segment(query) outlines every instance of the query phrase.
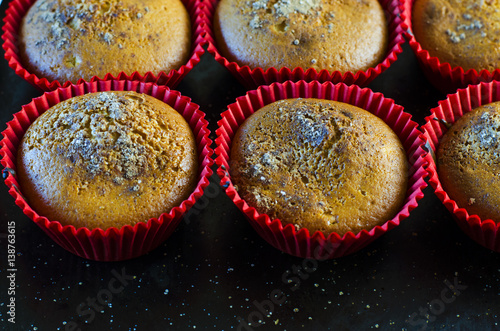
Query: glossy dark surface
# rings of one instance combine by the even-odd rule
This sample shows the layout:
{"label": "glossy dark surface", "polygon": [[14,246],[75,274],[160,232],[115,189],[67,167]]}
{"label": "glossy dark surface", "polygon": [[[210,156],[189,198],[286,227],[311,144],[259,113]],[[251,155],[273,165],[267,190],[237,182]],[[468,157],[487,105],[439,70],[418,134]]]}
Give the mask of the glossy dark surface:
{"label": "glossy dark surface", "polygon": [[[110,263],[89,261],[71,254],[52,242],[14,203],[4,184],[0,185],[0,330],[13,330],[204,330],[360,330],[373,329],[394,330],[475,329],[482,330],[496,328],[500,306],[500,255],[479,246],[462,233],[430,188],[426,189],[424,198],[408,219],[364,249],[350,256],[328,261],[312,262],[281,253],[258,236],[243,216],[223,192],[215,175],[204,199],[208,204],[195,215],[185,220],[165,243],[148,255],[129,261]],[[405,45],[403,53],[395,64],[369,86],[395,100],[421,124],[428,111],[444,96],[435,90],[424,78],[409,47]],[[237,97],[244,94],[246,90],[207,53],[199,65],[184,79],[177,89],[200,105],[210,123],[213,134],[221,112]],[[0,131],[22,106],[41,93],[17,76],[7,65],[2,53],[0,64]],[[15,324],[8,322],[9,283],[7,268],[7,224],[10,220],[15,222],[16,271],[15,276]],[[2,18],[7,6],[5,1],[1,6]],[[241,322],[252,320],[251,327]]]}

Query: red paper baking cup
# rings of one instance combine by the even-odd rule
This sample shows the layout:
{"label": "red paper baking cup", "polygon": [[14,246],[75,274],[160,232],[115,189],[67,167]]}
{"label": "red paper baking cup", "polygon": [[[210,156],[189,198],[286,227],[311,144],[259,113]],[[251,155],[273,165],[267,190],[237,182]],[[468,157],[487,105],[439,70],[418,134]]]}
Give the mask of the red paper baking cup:
{"label": "red paper baking cup", "polygon": [[207,51],[214,56],[216,61],[225,67],[244,85],[248,88],[255,88],[261,85],[267,85],[274,82],[297,81],[301,80],[310,81],[331,82],[335,83],[342,82],[349,85],[354,84],[362,86],[366,86],[376,77],[390,67],[391,64],[396,61],[397,57],[402,51],[401,45],[405,42],[403,35],[402,22],[400,12],[399,0],[379,0],[386,14],[389,25],[389,42],[387,54],[384,60],[374,67],[364,71],[352,72],[346,72],[322,70],[318,71],[313,68],[289,68],[285,67],[281,68],[270,68],[266,71],[261,68],[251,68],[248,66],[240,66],[234,62],[230,62],[218,52],[213,29],[213,17],[219,0],[212,0],[206,3],[210,11],[210,19],[209,32],[206,38],[208,42],[208,46]]}
{"label": "red paper baking cup", "polygon": [[483,220],[477,215],[470,215],[467,210],[457,205],[455,201],[451,199],[442,186],[437,173],[437,167],[435,159],[431,156],[435,153],[441,139],[448,129],[441,121],[443,120],[451,124],[455,123],[464,114],[482,105],[497,101],[500,101],[500,82],[490,82],[477,85],[472,85],[465,89],[460,89],[456,93],[448,95],[447,99],[439,102],[439,106],[431,110],[431,115],[426,118],[426,122],[423,128],[427,147],[432,152],[427,156],[428,162],[427,170],[429,174],[429,182],[434,189],[437,196],[453,215],[455,220],[461,229],[470,237],[479,244],[496,252],[500,252],[500,225],[489,219]]}
{"label": "red paper baking cup", "polygon": [[[194,66],[200,62],[200,58],[204,51],[203,45],[207,42],[205,38],[207,34],[208,10],[201,0],[181,0],[189,13],[191,22],[192,36],[191,56],[186,64],[182,65],[178,70],[172,70],[168,72],[151,73],[153,72],[141,73],[137,72],[129,73],[121,72],[114,76],[109,72],[102,78],[95,76],[89,81],[126,80],[135,80],[143,82],[150,82],[160,85],[166,85],[172,88],[176,86],[182,79]],[[51,81],[28,71],[23,65],[21,61],[18,46],[18,32],[22,19],[30,7],[37,0],[12,0],[7,8],[2,29],[3,48],[5,51],[5,58],[8,62],[10,67],[21,77],[33,85],[44,91],[49,91],[54,90],[60,87],[65,87],[71,84],[69,81],[61,82],[57,80]],[[77,83],[85,82],[85,80],[81,79]]]}
{"label": "red paper baking cup", "polygon": [[[22,210],[30,218],[57,243],[67,250],[79,256],[89,259],[103,261],[114,261],[130,259],[145,254],[160,245],[165,239],[171,235],[188,209],[203,195],[203,191],[209,184],[209,178],[213,172],[210,168],[213,163],[211,156],[213,152],[210,146],[208,123],[205,119],[205,114],[199,110],[199,106],[191,102],[189,98],[182,96],[177,91],[173,91],[166,87],[134,81],[115,81],[97,81],[73,85],[48,92],[22,107],[22,110],[14,115],[14,119],[7,123],[7,129],[2,132],[3,138],[0,142],[0,149],[1,163],[5,168],[3,173],[9,176],[4,180],[9,188],[9,193],[15,198],[15,202]],[[112,227],[106,230],[100,229],[76,228],[71,225],[62,226],[58,221],[52,221],[34,211],[28,204],[22,195],[16,175],[16,157],[18,145],[31,123],[50,107],[62,101],[78,95],[102,91],[134,91],[150,95],[166,103],[178,111],[188,122],[196,138],[199,160],[198,184],[192,194],[177,207],[146,222],[140,222],[133,226],[127,225],[119,229]]]}
{"label": "red paper baking cup", "polygon": [[[385,98],[382,94],[353,85],[312,82],[299,81],[295,82],[275,83],[268,86],[262,86],[237,99],[235,103],[229,105],[218,124],[216,143],[216,155],[217,172],[221,179],[221,185],[226,189],[226,193],[246,216],[255,230],[268,242],[275,247],[289,254],[304,258],[326,259],[340,257],[358,251],[389,230],[397,226],[416,207],[418,202],[423,196],[422,190],[427,186],[425,179],[427,174],[424,168],[426,164],[424,142],[418,129],[418,124],[411,120],[411,115],[403,111],[403,107],[395,104],[393,100]],[[264,106],[278,100],[298,97],[303,98],[316,98],[340,101],[354,105],[367,110],[384,120],[398,135],[407,153],[409,165],[409,176],[408,187],[404,204],[399,213],[381,226],[376,226],[369,231],[363,230],[356,234],[349,232],[342,236],[336,233],[326,235],[318,231],[312,234],[304,227],[298,231],[290,224],[284,226],[279,219],[271,219],[268,215],[259,213],[254,207],[248,205],[235,190],[229,174],[229,159],[231,142],[240,125],[253,113]]]}
{"label": "red paper baking cup", "polygon": [[481,70],[479,73],[474,69],[465,70],[461,67],[452,67],[448,62],[442,62],[436,57],[431,56],[427,50],[422,49],[420,43],[416,40],[412,30],[412,9],[415,0],[405,0],[402,5],[402,18],[403,20],[402,27],[409,42],[409,44],[415,54],[422,69],[428,80],[439,90],[445,93],[450,93],[454,92],[459,88],[464,88],[471,84],[478,84],[482,82],[489,82],[495,80],[500,80],[500,68],[493,71]]}

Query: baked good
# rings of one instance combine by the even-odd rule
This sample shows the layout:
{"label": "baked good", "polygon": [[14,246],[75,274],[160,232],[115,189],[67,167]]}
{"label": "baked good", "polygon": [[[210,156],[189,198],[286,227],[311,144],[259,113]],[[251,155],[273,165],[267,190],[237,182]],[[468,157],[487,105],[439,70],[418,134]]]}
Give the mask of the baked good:
{"label": "baked good", "polygon": [[58,221],[65,225],[103,229],[146,221],[177,206],[191,194],[195,187],[197,175],[197,148],[194,136],[188,124],[181,115],[168,105],[148,95],[125,91],[86,94],[60,102],[45,112],[28,128],[18,149],[17,170],[21,191],[30,205],[36,212],[52,221]]}
{"label": "baked good", "polygon": [[408,172],[406,154],[398,137],[381,119],[363,109],[341,102],[316,99],[285,99],[270,104],[253,113],[239,128],[231,144],[230,173],[233,183],[241,197],[260,212],[279,219],[285,224],[292,224],[298,229],[307,228],[311,234],[317,230],[327,234],[334,232],[342,235],[349,231],[356,233],[364,229],[368,230],[389,220],[399,211],[405,198]]}
{"label": "baked good", "polygon": [[436,57],[442,62],[448,63],[453,67],[461,67],[465,70],[474,69],[478,71],[485,69],[492,71],[500,67],[500,55],[498,31],[500,27],[500,1],[448,0],[416,0],[413,7],[412,18],[413,31],[416,39],[424,50],[428,51],[430,55]]}
{"label": "baked good", "polygon": [[286,67],[291,68],[299,67],[306,68],[325,69],[331,71],[354,72],[376,66],[386,56],[389,34],[383,8],[377,0],[252,0],[221,0],[216,9],[214,20],[214,32],[218,48],[221,54],[229,60],[237,63],[241,66],[258,67],[265,69]]}
{"label": "baked good", "polygon": [[147,2],[135,0],[84,1],[70,0],[37,0],[22,20],[19,32],[19,48],[21,60],[28,71],[49,80],[70,81],[75,83],[81,78],[88,80],[94,76],[103,78],[107,72],[115,76],[123,71],[128,74],[137,71],[143,75],[150,71],[156,75],[161,71],[168,72],[186,63],[189,57],[191,44],[190,20],[187,12],[180,0],[152,0]]}
{"label": "baked good", "polygon": [[500,222],[500,176],[500,102],[495,102],[477,108],[458,119],[445,134],[439,144],[436,155],[438,175],[443,188],[459,207],[464,208],[471,214],[476,214],[484,220],[489,219]]}

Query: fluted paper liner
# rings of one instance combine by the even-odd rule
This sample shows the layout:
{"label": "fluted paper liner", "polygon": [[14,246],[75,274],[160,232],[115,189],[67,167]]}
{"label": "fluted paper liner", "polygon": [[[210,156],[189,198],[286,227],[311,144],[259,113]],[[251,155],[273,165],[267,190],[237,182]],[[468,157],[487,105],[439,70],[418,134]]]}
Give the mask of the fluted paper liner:
{"label": "fluted paper liner", "polygon": [[[295,82],[275,83],[268,86],[262,86],[237,99],[235,103],[229,105],[218,124],[216,143],[216,163],[218,167],[217,172],[221,179],[221,183],[227,194],[241,211],[245,214],[251,225],[265,240],[278,249],[292,255],[304,258],[327,259],[348,255],[361,249],[386,232],[400,224],[417,205],[418,201],[424,196],[422,191],[427,185],[425,181],[426,173],[424,167],[426,163],[422,135],[418,128],[418,124],[411,120],[411,115],[403,111],[403,107],[396,105],[393,100],[385,98],[379,93],[375,93],[368,89],[362,89],[357,86],[348,86],[342,83],[335,85],[329,82],[324,83],[299,81]],[[279,219],[271,219],[268,215],[260,213],[241,198],[234,188],[229,172],[229,159],[231,142],[240,125],[255,111],[268,104],[281,99],[298,97],[328,99],[348,103],[367,110],[381,118],[393,129],[400,139],[407,153],[409,165],[409,179],[406,197],[400,212],[381,226],[376,226],[370,230],[363,230],[356,234],[349,232],[341,237],[338,233],[325,234],[318,231],[311,234],[307,229],[303,228],[298,231],[290,224],[284,226]]]}
{"label": "fluted paper liner", "polygon": [[[130,259],[145,254],[160,245],[173,232],[180,222],[182,217],[202,195],[204,190],[209,185],[209,177],[214,172],[209,168],[213,165],[211,143],[204,113],[199,110],[199,106],[191,102],[189,98],[181,96],[179,92],[170,90],[169,88],[148,83],[125,81],[95,81],[61,88],[44,94],[23,107],[21,111],[14,114],[14,119],[7,123],[7,129],[2,132],[3,138],[0,142],[0,151],[1,161],[6,177],[5,182],[9,189],[9,193],[15,198],[15,202],[23,211],[32,220],[56,242],[67,250],[75,254],[88,259],[103,261],[114,261]],[[71,225],[62,226],[60,222],[50,220],[34,211],[22,196],[16,175],[16,157],[18,145],[31,123],[50,107],[62,101],[81,94],[113,90],[134,91],[150,95],[168,104],[180,113],[190,125],[196,139],[199,163],[197,186],[190,196],[178,206],[173,208],[169,213],[164,213],[145,222],[140,222],[133,226],[127,224],[121,228],[98,229],[76,228]]]}
{"label": "fluted paper liner", "polygon": [[446,132],[447,128],[440,120],[444,120],[448,123],[453,124],[464,114],[482,105],[497,101],[500,101],[500,82],[490,82],[477,85],[472,85],[465,89],[460,89],[456,93],[448,95],[447,99],[439,102],[439,106],[431,110],[431,115],[427,117],[425,125],[423,127],[426,146],[433,152],[427,156],[428,160],[427,170],[429,174],[429,183],[434,189],[437,196],[453,215],[455,220],[461,229],[470,237],[479,244],[496,252],[500,252],[500,223],[498,224],[492,220],[482,220],[477,214],[470,215],[465,208],[458,206],[456,202],[452,200],[443,188],[438,176],[436,163],[431,155],[437,150],[440,140]]}
{"label": "fluted paper liner", "polygon": [[356,72],[346,72],[322,70],[318,71],[313,68],[290,68],[286,67],[278,68],[271,68],[264,70],[261,68],[251,68],[248,66],[241,66],[234,62],[230,62],[218,52],[213,29],[213,20],[218,0],[211,0],[205,3],[208,8],[210,25],[208,27],[208,33],[206,37],[208,44],[207,51],[215,57],[215,60],[227,69],[244,85],[249,89],[257,87],[261,85],[267,85],[274,82],[297,81],[301,80],[339,83],[354,84],[362,86],[366,86],[376,77],[389,68],[391,64],[395,62],[398,56],[402,51],[401,47],[404,41],[399,2],[398,0],[379,0],[386,14],[389,26],[389,43],[385,59],[374,67]]}
{"label": "fluted paper liner", "polygon": [[[126,80],[134,80],[144,82],[150,82],[160,85],[164,85],[174,88],[192,70],[195,65],[199,63],[202,55],[205,51],[203,46],[206,42],[205,37],[208,32],[207,27],[208,23],[209,12],[202,0],[181,0],[189,13],[191,24],[192,36],[191,55],[187,63],[181,66],[179,69],[168,72],[148,72],[144,73],[134,72],[107,73],[104,77],[93,76],[89,81]],[[3,48],[5,52],[5,58],[15,73],[36,87],[44,91],[49,91],[54,90],[60,87],[66,87],[72,84],[68,81],[65,82],[56,80],[50,81],[46,78],[38,76],[25,68],[20,58],[18,46],[18,32],[22,19],[25,15],[31,6],[36,0],[12,0],[7,9],[2,30]],[[77,83],[85,82],[85,80],[81,79]]]}
{"label": "fluted paper liner", "polygon": [[439,90],[444,93],[450,93],[454,92],[459,88],[464,88],[471,84],[478,84],[482,82],[489,82],[495,80],[500,80],[500,68],[493,71],[484,70],[478,71],[474,69],[465,70],[461,67],[452,67],[448,62],[442,62],[436,57],[431,56],[428,51],[423,49],[418,41],[416,40],[412,30],[412,10],[415,0],[406,0],[402,2],[401,9],[403,22],[402,27],[411,47],[417,58],[420,66],[428,80]]}

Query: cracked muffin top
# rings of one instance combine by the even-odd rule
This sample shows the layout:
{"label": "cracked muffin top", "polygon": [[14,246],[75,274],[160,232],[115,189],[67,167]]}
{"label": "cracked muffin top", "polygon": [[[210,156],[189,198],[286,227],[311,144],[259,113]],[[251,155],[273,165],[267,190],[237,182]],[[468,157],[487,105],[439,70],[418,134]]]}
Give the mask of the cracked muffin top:
{"label": "cracked muffin top", "polygon": [[178,205],[193,192],[197,176],[197,152],[195,138],[188,124],[181,115],[168,105],[150,96],[133,92],[99,92],[71,98],[55,105],[45,112],[28,128],[19,147],[17,159],[17,171],[22,193],[35,211],[50,220],[77,227],[97,228],[120,227],[158,217]]}
{"label": "cracked muffin top", "polygon": [[19,46],[21,61],[28,71],[50,80],[69,81],[76,83],[80,77],[88,81],[94,76],[102,78],[108,73],[116,76],[122,71],[128,74],[138,71],[142,76],[148,72],[157,74],[161,71],[168,72],[186,63],[189,57],[191,44],[191,35],[189,15],[180,0],[155,0],[146,2],[134,0],[83,1],[69,0],[39,0],[34,3],[22,21],[19,32]]}
{"label": "cracked muffin top", "polygon": [[345,103],[316,99],[287,99],[272,103],[255,112],[241,125],[234,138],[231,148],[230,171],[232,180],[240,196],[261,213],[267,214],[272,218],[278,218],[285,224],[292,224],[298,229],[307,228],[311,234],[318,230],[327,235],[332,232],[342,235],[349,231],[356,233],[364,229],[368,230],[389,220],[397,214],[405,198],[407,183],[407,160],[405,151],[397,135],[379,118],[365,110]]}

